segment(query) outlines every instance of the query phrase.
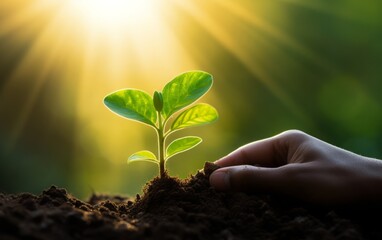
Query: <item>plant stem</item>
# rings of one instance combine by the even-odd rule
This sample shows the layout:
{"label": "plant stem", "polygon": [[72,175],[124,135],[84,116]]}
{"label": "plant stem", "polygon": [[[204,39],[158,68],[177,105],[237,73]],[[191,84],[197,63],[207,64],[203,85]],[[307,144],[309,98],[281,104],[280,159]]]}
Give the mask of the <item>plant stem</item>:
{"label": "plant stem", "polygon": [[158,148],[159,164],[159,168],[160,176],[161,178],[165,177],[165,160],[164,153],[165,145],[164,126],[161,113],[158,111],[159,126],[157,130],[158,138]]}

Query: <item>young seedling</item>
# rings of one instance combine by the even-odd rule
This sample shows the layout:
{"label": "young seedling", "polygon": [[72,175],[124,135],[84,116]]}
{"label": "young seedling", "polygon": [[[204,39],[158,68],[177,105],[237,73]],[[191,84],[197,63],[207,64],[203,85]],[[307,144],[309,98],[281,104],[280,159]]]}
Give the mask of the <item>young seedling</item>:
{"label": "young seedling", "polygon": [[[189,150],[199,144],[203,140],[199,137],[195,136],[188,136],[176,139],[167,146],[165,141],[169,135],[179,130],[191,127],[199,126],[211,123],[218,119],[218,114],[215,108],[205,103],[200,103],[190,106],[192,104],[204,95],[211,87],[213,83],[213,78],[210,74],[200,71],[194,71],[181,74],[165,85],[162,92],[155,91],[152,97],[144,91],[133,89],[121,89],[106,96],[103,103],[112,111],[120,116],[146,124],[152,127],[156,130],[158,143],[158,157],[153,153],[147,150],[140,151],[133,154],[128,158],[128,163],[139,161],[147,161],[159,164],[160,177],[166,176],[166,163],[168,159],[179,153]],[[170,119],[181,110],[182,110],[172,122],[171,126],[166,126]]]}

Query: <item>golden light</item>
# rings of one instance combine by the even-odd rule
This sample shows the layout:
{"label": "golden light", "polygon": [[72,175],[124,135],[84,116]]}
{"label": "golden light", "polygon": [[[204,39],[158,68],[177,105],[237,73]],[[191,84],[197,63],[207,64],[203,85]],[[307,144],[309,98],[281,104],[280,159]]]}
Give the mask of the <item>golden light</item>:
{"label": "golden light", "polygon": [[136,28],[141,24],[155,18],[160,6],[157,4],[157,1],[149,0],[80,0],[73,0],[68,5],[69,9],[78,19],[82,19],[88,26],[87,27],[105,30],[106,29],[115,29],[121,27],[125,27]]}
{"label": "golden light", "polygon": [[[78,126],[76,140],[81,145],[86,145],[90,138],[96,146],[103,146],[101,154],[120,164],[123,154],[128,153],[125,149],[126,142],[120,140],[127,134],[135,140],[132,146],[140,144],[141,136],[136,128],[131,129],[131,124],[110,114],[102,105],[102,99],[108,93],[119,88],[129,87],[142,88],[149,92],[161,88],[165,82],[181,72],[194,69],[206,70],[201,59],[207,62],[209,57],[203,53],[204,38],[209,36],[247,66],[261,80],[267,83],[274,92],[277,88],[261,70],[247,52],[254,48],[245,43],[245,39],[229,33],[237,30],[226,27],[230,20],[254,26],[260,31],[264,31],[266,24],[256,22],[258,18],[243,7],[238,9],[215,0],[210,3],[203,1],[187,2],[168,0],[71,0],[62,1],[40,0],[17,0],[6,3],[1,10],[8,20],[0,23],[0,36],[7,35],[17,41],[27,41],[28,49],[20,61],[15,72],[7,81],[0,93],[0,100],[5,103],[19,87],[21,82],[34,80],[32,87],[33,91],[26,93],[27,105],[23,105],[13,130],[12,142],[16,142],[21,135],[30,113],[51,72],[55,73],[57,85],[72,93],[75,110],[74,117]],[[194,37],[194,43],[190,37],[195,29],[203,30],[202,35]],[[70,109],[64,97],[61,104],[63,109]],[[105,126],[106,122],[112,122],[119,127]],[[188,28],[190,20],[195,22],[192,28]],[[30,78],[30,72],[35,72],[34,77]]]}
{"label": "golden light", "polygon": [[[272,93],[294,111],[299,112],[298,106],[273,79],[275,71],[267,66],[266,50],[281,54],[278,45],[283,45],[295,50],[308,58],[315,59],[314,53],[310,52],[281,28],[272,24],[273,18],[282,18],[281,10],[272,8],[278,3],[266,3],[262,1],[244,1],[236,3],[214,0],[210,1],[200,0],[188,1],[166,0],[15,0],[2,2],[0,6],[0,42],[9,44],[8,55],[16,54],[18,58],[14,68],[0,88],[0,115],[9,115],[10,109],[7,103],[20,100],[16,94],[22,86],[29,90],[22,91],[23,101],[28,104],[21,104],[9,129],[10,134],[10,150],[21,139],[36,105],[47,99],[53,102],[43,102],[49,107],[54,106],[54,113],[63,119],[74,122],[72,141],[76,147],[73,158],[78,169],[77,178],[87,178],[95,184],[100,184],[105,178],[98,178],[98,173],[103,171],[101,162],[106,162],[114,167],[125,166],[125,159],[130,153],[140,149],[149,142],[146,134],[156,134],[110,113],[102,104],[102,99],[106,94],[121,88],[131,87],[143,89],[148,92],[161,89],[166,81],[182,72],[197,69],[208,71],[214,70],[213,75],[223,73],[226,62],[217,63],[223,52],[244,66],[253,77],[269,88]],[[106,180],[106,187],[118,186],[123,175],[117,176],[111,170],[112,180]],[[82,170],[94,163],[95,170],[86,177]],[[40,95],[47,92],[49,97],[41,101]],[[222,139],[215,138],[214,145]],[[213,91],[208,97],[215,98]]]}

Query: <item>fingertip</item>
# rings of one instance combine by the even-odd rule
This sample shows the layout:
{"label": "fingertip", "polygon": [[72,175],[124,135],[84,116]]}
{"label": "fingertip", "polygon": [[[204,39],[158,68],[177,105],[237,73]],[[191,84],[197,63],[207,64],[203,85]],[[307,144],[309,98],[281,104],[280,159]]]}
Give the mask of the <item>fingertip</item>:
{"label": "fingertip", "polygon": [[[224,158],[225,157],[221,158],[213,162],[215,164],[219,166],[221,166],[221,163],[224,162]],[[219,163],[220,163],[220,164],[219,165]]]}
{"label": "fingertip", "polygon": [[214,164],[218,165],[220,167],[226,167],[230,166],[237,165],[236,160],[236,159],[232,157],[232,154],[228,154],[230,155],[227,155],[215,161],[214,160]]}
{"label": "fingertip", "polygon": [[230,190],[231,186],[230,185],[229,172],[224,170],[216,170],[211,174],[209,179],[211,186],[220,191],[226,191]]}
{"label": "fingertip", "polygon": [[211,174],[209,179],[211,186],[220,191],[263,191],[276,190],[281,188],[279,187],[285,185],[282,176],[281,172],[276,168],[266,168],[248,165],[242,165],[238,166],[233,166],[221,168],[215,171]]}

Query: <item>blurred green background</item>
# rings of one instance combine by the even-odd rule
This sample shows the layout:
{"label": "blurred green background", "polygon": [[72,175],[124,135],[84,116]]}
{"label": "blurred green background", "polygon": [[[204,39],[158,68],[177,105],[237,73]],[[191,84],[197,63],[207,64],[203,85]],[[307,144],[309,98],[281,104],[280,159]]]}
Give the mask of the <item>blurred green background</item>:
{"label": "blurred green background", "polygon": [[87,198],[92,192],[133,195],[140,192],[143,185],[158,173],[157,166],[146,162],[127,165],[126,160],[131,153],[143,149],[156,151],[155,132],[147,126],[121,118],[107,110],[102,101],[105,95],[120,88],[139,88],[151,93],[182,72],[196,69],[210,72],[214,77],[214,87],[201,101],[215,106],[221,115],[219,121],[211,125],[182,131],[179,135],[191,134],[203,137],[204,142],[193,150],[176,156],[167,163],[171,175],[185,178],[202,168],[205,161],[213,161],[246,143],[274,135],[288,129],[300,129],[333,144],[370,157],[382,158],[382,4],[380,0],[342,0],[334,1],[318,0],[226,1],[214,0],[210,1],[142,0],[138,1],[104,0],[2,0],[0,4],[0,191],[12,193],[25,191],[39,193],[53,184],[65,188],[78,197]]}

